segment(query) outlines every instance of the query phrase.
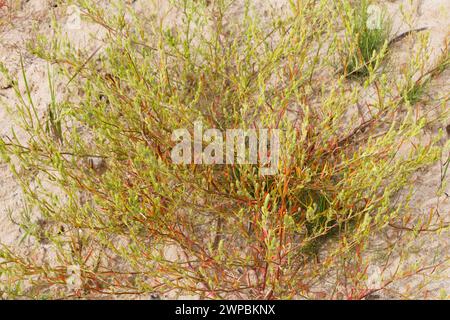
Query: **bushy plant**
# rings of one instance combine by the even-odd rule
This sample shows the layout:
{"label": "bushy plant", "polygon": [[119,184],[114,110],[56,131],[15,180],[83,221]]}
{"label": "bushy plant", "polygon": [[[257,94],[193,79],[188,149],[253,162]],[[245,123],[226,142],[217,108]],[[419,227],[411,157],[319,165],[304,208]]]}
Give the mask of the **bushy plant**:
{"label": "bushy plant", "polygon": [[[331,58],[341,43],[360,48],[365,66],[386,40],[373,42],[372,36],[343,41],[335,35],[344,20],[337,9],[342,3],[332,4],[329,0],[291,2],[290,13],[267,21],[259,20],[249,2],[244,12],[229,24],[232,1],[185,1],[174,1],[172,9],[179,14],[176,24],[164,21],[165,14],[143,17],[123,4],[108,12],[89,1],[79,1],[84,18],[103,26],[108,32],[95,51],[75,50],[59,32],[51,40],[42,37],[31,46],[32,52],[49,62],[49,82],[53,93],[55,78],[67,77],[66,97],[60,100],[52,93],[52,101],[44,117],[39,115],[30,92],[24,93],[16,86],[20,101],[16,111],[20,114],[21,127],[30,139],[24,142],[14,136],[0,140],[1,153],[17,177],[27,197],[27,205],[22,214],[21,227],[34,245],[29,256],[7,247],[0,250],[0,274],[6,279],[0,289],[9,296],[60,297],[132,296],[158,294],[170,296],[189,295],[204,298],[363,298],[371,292],[366,283],[366,267],[363,258],[368,239],[407,211],[408,197],[398,197],[400,191],[411,187],[410,178],[415,172],[438,160],[443,151],[437,140],[416,143],[429,120],[424,115],[419,118],[405,105],[402,96],[393,92],[395,78],[364,66],[368,76],[364,86],[355,85],[331,67]],[[182,127],[193,131],[195,121],[201,120],[205,128],[229,129],[261,127],[283,131],[277,175],[261,175],[259,166],[239,164],[213,165],[179,165],[172,162],[173,131]],[[68,285],[73,279],[70,270],[79,271],[78,288],[69,290]],[[360,58],[351,58],[353,73],[361,67]],[[414,141],[415,146],[399,156],[398,149]],[[366,100],[367,90],[376,90],[376,99]],[[45,243],[47,255],[40,254]],[[364,112],[355,112],[363,104]]]}

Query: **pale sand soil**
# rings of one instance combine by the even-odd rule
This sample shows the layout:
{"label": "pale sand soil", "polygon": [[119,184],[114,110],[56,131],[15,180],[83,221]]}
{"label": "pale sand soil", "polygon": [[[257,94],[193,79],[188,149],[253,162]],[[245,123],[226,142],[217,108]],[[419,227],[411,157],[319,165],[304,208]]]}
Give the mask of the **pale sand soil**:
{"label": "pale sand soil", "polygon": [[[73,43],[82,48],[96,48],[96,41],[91,40],[91,34],[98,38],[102,36],[101,30],[83,21],[81,30],[72,30],[64,26],[67,19],[65,7],[54,7],[54,1],[39,0],[20,1],[16,0],[13,10],[0,9],[0,60],[13,74],[20,74],[20,56],[22,55],[25,69],[34,99],[40,113],[44,114],[50,99],[47,77],[47,63],[27,53],[26,42],[34,39],[37,33],[51,33],[50,14],[54,14]],[[430,35],[430,48],[431,62],[438,57],[441,50],[450,39],[450,2],[446,0],[414,0],[411,6],[408,0],[381,1],[386,6],[389,13],[393,18],[393,36],[412,29],[426,27]],[[437,191],[441,183],[441,173],[442,165],[438,163],[425,171],[416,175],[414,195],[411,204],[413,215],[417,217],[423,216],[433,208],[438,210],[442,219],[448,222],[450,218],[450,189],[447,185],[445,192],[438,195]],[[21,238],[21,230],[9,220],[8,213],[17,214],[23,204],[21,188],[16,184],[6,165],[0,162],[0,243],[11,245],[16,244]],[[423,263],[434,259],[437,254],[439,261],[448,260],[450,252],[450,239],[448,231],[438,235],[430,235],[410,249],[414,259]],[[439,276],[434,275],[426,280],[425,288],[429,291],[429,296],[437,296],[442,288],[450,293],[450,267],[448,263],[440,272]],[[414,40],[408,38],[398,42],[393,46],[390,60],[394,62],[395,67],[400,67],[408,62],[408,54],[410,47],[414,45]],[[450,73],[447,69],[430,87],[427,94],[434,98],[429,101],[439,101],[439,97],[450,93]],[[255,0],[263,18],[269,16],[275,10],[283,10],[287,8],[287,1],[283,0]],[[0,74],[0,100],[6,104],[14,106],[16,97],[8,82]],[[7,137],[14,122],[14,115],[10,116],[3,105],[0,108],[0,134]],[[401,283],[390,289],[401,292],[415,285],[420,285],[424,279],[418,279],[414,282]],[[133,1],[137,10],[144,11],[156,6],[149,5],[149,1]],[[438,129],[446,128],[450,123],[439,123],[429,129],[429,136],[435,135]],[[404,12],[412,12],[408,24],[401,12],[401,6]],[[165,1],[157,1],[156,8],[163,10]],[[400,297],[392,292],[380,295],[384,297]],[[236,14],[242,13],[242,7],[236,6]],[[424,106],[432,108],[434,102]],[[62,95],[64,90],[59,90],[58,95]],[[445,181],[450,182],[448,174]],[[171,19],[176,20],[175,13]]]}

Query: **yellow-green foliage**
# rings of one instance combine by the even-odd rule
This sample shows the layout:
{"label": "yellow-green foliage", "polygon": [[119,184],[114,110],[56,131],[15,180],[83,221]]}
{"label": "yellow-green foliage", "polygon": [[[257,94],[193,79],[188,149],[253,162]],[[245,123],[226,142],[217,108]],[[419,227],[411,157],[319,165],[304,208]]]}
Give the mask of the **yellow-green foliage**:
{"label": "yellow-green foliage", "polygon": [[[231,1],[186,1],[172,3],[180,14],[178,26],[171,25],[160,15],[137,16],[124,4],[107,11],[94,6],[91,1],[80,1],[85,19],[102,25],[108,32],[98,51],[74,50],[59,33],[52,39],[40,38],[30,48],[33,53],[49,61],[50,83],[64,76],[70,95],[59,101],[54,94],[46,119],[36,116],[31,94],[25,94],[17,110],[30,140],[25,143],[13,138],[0,140],[0,150],[21,183],[28,199],[21,224],[27,236],[35,240],[37,253],[45,240],[50,259],[33,259],[33,255],[23,256],[12,248],[0,249],[0,272],[8,279],[0,289],[12,296],[53,297],[166,293],[196,295],[206,298],[313,298],[327,276],[338,277],[335,290],[325,291],[332,298],[351,282],[355,289],[345,297],[363,297],[366,293],[361,269],[338,269],[357,263],[367,239],[403,213],[408,198],[393,200],[399,191],[409,187],[411,174],[439,159],[443,149],[433,141],[416,145],[408,152],[399,155],[398,148],[419,137],[430,119],[417,116],[394,89],[395,77],[376,72],[374,63],[364,68],[367,77],[355,80],[346,76],[362,65],[358,55],[343,60],[345,65],[334,67],[336,57],[362,46],[363,37],[339,37],[349,16],[346,3],[339,1],[292,1],[289,13],[267,21],[260,21],[250,2],[242,16],[231,18]],[[173,165],[170,156],[172,131],[179,128],[193,129],[193,122],[200,119],[206,127],[222,129],[263,127],[283,130],[278,175],[261,176],[256,165]],[[383,63],[385,41],[381,39],[374,48],[368,47],[361,51],[362,59]],[[81,268],[82,289],[73,291],[67,289],[67,269],[75,265]],[[355,111],[360,104],[368,107],[364,118]],[[43,223],[36,224],[32,211],[39,211]],[[374,99],[366,99],[369,91],[376,92]]]}

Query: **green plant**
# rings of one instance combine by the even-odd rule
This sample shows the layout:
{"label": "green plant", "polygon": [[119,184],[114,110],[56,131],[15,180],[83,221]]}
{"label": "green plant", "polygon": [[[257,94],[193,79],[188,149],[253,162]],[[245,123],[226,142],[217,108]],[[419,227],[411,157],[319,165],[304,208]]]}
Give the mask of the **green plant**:
{"label": "green plant", "polygon": [[426,91],[426,86],[429,80],[428,78],[427,80],[423,81],[417,81],[410,84],[408,88],[405,90],[404,95],[404,100],[409,103],[413,105],[420,101],[423,95]]}
{"label": "green plant", "polygon": [[420,38],[422,45],[416,54],[411,59],[405,75],[405,82],[400,90],[403,98],[404,102],[414,105],[421,100],[434,79],[447,69],[450,63],[450,58],[447,44],[445,47],[437,58],[433,65],[427,69],[425,64],[429,57],[427,50],[426,44],[428,41],[428,37],[426,36]]}
{"label": "green plant", "polygon": [[[368,75],[367,89],[353,86],[329,69],[329,62],[341,40],[334,36],[341,25],[336,12],[344,1],[331,6],[328,0],[291,2],[291,13],[266,22],[258,20],[249,1],[243,15],[230,26],[224,23],[233,2],[223,1],[174,1],[171,8],[182,19],[170,22],[164,12],[150,20],[118,2],[114,10],[107,11],[89,1],[79,1],[86,19],[104,27],[108,31],[97,50],[75,50],[58,32],[53,39],[40,38],[31,48],[33,53],[59,68],[58,77],[66,77],[68,92],[61,102],[52,96],[50,120],[40,118],[29,91],[17,107],[22,129],[30,138],[26,143],[15,137],[0,140],[0,152],[21,184],[28,199],[21,224],[31,242],[33,255],[24,255],[13,248],[3,247],[0,251],[0,275],[6,278],[0,289],[10,296],[43,297],[64,297],[133,296],[154,293],[172,296],[193,295],[203,298],[363,298],[400,278],[428,269],[398,272],[378,288],[368,288],[365,280],[368,261],[364,256],[368,239],[408,211],[408,197],[400,198],[399,193],[408,188],[415,172],[437,161],[445,149],[438,144],[439,136],[426,143],[416,143],[430,119],[403,112],[403,99],[392,92],[394,87],[385,74],[374,78],[374,60],[382,56],[386,45],[384,35],[364,29],[364,17],[357,18],[351,30],[362,27],[363,33],[353,40],[357,47],[347,64],[346,75],[364,70]],[[200,119],[206,127],[221,129],[261,127],[283,131],[278,175],[262,176],[255,165],[175,165],[169,153],[176,143],[170,138],[173,131],[182,127],[192,130],[194,122]],[[370,88],[378,90],[377,98],[368,104],[365,118],[352,112]],[[73,277],[68,271],[75,266],[79,273],[80,287],[71,288]],[[409,144],[414,145],[407,154],[398,156],[398,148]],[[43,238],[51,255],[41,252]],[[39,213],[41,224],[32,218]]]}
{"label": "green plant", "polygon": [[344,17],[347,41],[342,54],[343,73],[348,76],[367,76],[372,70],[377,68],[387,52],[391,26],[390,20],[383,11],[373,12],[370,9],[370,1],[366,0],[361,0],[354,9],[346,5],[344,10],[348,13]]}

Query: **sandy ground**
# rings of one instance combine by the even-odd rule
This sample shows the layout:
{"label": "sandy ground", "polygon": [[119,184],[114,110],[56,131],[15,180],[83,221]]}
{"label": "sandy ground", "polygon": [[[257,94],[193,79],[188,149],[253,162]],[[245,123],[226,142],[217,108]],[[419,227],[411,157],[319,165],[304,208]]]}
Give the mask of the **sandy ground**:
{"label": "sandy ground", "polygon": [[[99,30],[83,21],[81,30],[73,29],[65,8],[55,5],[55,1],[41,0],[16,1],[9,11],[4,6],[0,11],[0,61],[14,74],[20,74],[20,56],[23,57],[24,66],[35,102],[40,112],[45,112],[47,105],[51,100],[47,82],[47,63],[27,53],[26,42],[34,39],[37,33],[47,33],[51,31],[50,15],[54,14],[71,40],[80,47],[95,46],[95,41],[90,40],[90,32],[99,36]],[[413,0],[411,5],[409,0],[396,1],[383,1],[393,19],[393,36],[412,29],[426,27],[430,35],[430,53],[433,61],[450,38],[450,0]],[[412,199],[411,209],[416,216],[424,215],[432,209],[436,209],[447,222],[450,218],[450,188],[447,186],[443,193],[437,194],[441,181],[442,164],[438,164],[417,175],[415,185],[415,193]],[[8,214],[10,211],[14,217],[23,202],[21,190],[14,180],[5,164],[0,162],[0,243],[9,244],[17,243],[21,237],[21,230],[9,220]],[[427,237],[424,243],[416,244],[420,249],[414,256],[432,259],[435,253],[447,259],[450,253],[450,241],[448,232],[439,236]],[[430,296],[437,296],[443,289],[450,293],[450,268],[444,271],[443,278],[431,279],[426,286]],[[450,92],[450,74],[447,69],[437,80],[428,94],[432,96]],[[7,80],[0,75],[0,99],[7,105],[15,105],[15,95]],[[394,44],[393,57],[399,65],[408,63],[407,48],[412,44],[407,40]],[[10,116],[3,105],[0,108],[0,135],[7,136],[14,122],[14,115]],[[261,3],[260,7],[262,16],[269,14],[274,8],[282,9],[287,7],[287,0],[272,0],[268,1],[254,0]],[[146,10],[149,1],[132,1],[138,10]],[[438,129],[447,127],[449,123],[441,123],[430,129],[429,135],[436,134]],[[412,12],[407,20],[401,12]],[[405,288],[412,284],[405,283]],[[447,175],[446,181],[450,182]]]}

